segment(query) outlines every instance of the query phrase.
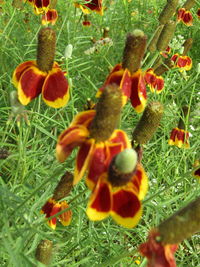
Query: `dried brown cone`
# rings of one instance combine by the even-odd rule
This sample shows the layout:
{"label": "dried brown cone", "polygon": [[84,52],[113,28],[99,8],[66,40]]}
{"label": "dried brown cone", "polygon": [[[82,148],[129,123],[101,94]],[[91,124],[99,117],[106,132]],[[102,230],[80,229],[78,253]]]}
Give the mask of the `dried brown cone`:
{"label": "dried brown cone", "polygon": [[53,242],[49,240],[42,240],[37,247],[35,256],[38,261],[46,265],[49,265],[51,261],[52,255],[52,250]]}
{"label": "dried brown cone", "polygon": [[144,111],[142,116],[140,120],[136,126],[133,132],[132,139],[133,141],[133,145],[136,141],[139,144],[146,144],[152,137],[155,132],[159,126],[161,118],[162,118],[163,110],[163,105],[159,102],[152,102],[148,104]]}
{"label": "dried brown cone", "polygon": [[67,171],[61,178],[61,179],[58,184],[54,191],[53,198],[54,200],[58,201],[63,198],[67,196],[70,192],[73,186],[73,175],[69,172]]}
{"label": "dried brown cone", "polygon": [[42,28],[39,33],[38,36],[37,58],[37,65],[40,70],[44,72],[47,72],[51,70],[54,62],[55,53],[56,41],[56,34],[54,30],[48,27],[49,28]]}
{"label": "dried brown cone", "polygon": [[154,33],[153,37],[147,48],[151,53],[155,52],[157,50],[157,46],[156,45],[161,32],[162,32],[162,30],[164,26],[165,25],[159,25]]}
{"label": "dried brown cone", "polygon": [[182,8],[186,8],[184,9],[189,10],[195,5],[196,1],[197,0],[187,0],[184,4]]}
{"label": "dried brown cone", "polygon": [[95,139],[97,143],[98,142],[104,141],[108,139],[112,134],[116,127],[119,121],[121,109],[122,107],[122,91],[117,85],[113,84],[112,85],[108,85],[104,90],[96,106],[96,114],[91,124],[90,129],[90,137]]}
{"label": "dried brown cone", "polygon": [[183,47],[184,45],[184,50],[182,54],[183,56],[187,55],[187,54],[191,48],[193,43],[193,39],[191,38],[189,38],[184,42]]}
{"label": "dried brown cone", "polygon": [[133,33],[129,33],[127,36],[126,42],[123,54],[122,67],[124,69],[128,68],[127,69],[131,72],[131,74],[137,71],[141,66],[141,62],[144,56],[145,51],[146,49],[146,45],[147,37],[142,30],[134,30]]}
{"label": "dried brown cone", "polygon": [[157,49],[160,51],[165,51],[168,45],[174,34],[176,27],[176,22],[172,21],[168,21],[170,22],[166,23],[159,37],[157,44]]}
{"label": "dried brown cone", "polygon": [[158,19],[161,25],[162,24],[166,24],[169,20],[174,14],[176,11],[177,5],[178,7],[179,0],[168,0],[165,6],[160,14]]}
{"label": "dried brown cone", "polygon": [[165,244],[176,244],[182,242],[183,240],[188,238],[194,234],[200,231],[200,197],[198,197],[198,198],[190,203],[185,207],[182,209],[178,211],[158,226],[158,230],[160,234],[161,237],[161,241]]}
{"label": "dried brown cone", "polygon": [[187,106],[183,106],[182,109],[182,113],[178,124],[178,128],[181,129],[185,130],[186,126],[185,125],[185,120],[187,117],[188,115],[189,117],[189,107]]}
{"label": "dried brown cone", "polygon": [[169,59],[165,59],[163,63],[158,66],[154,71],[154,73],[158,76],[162,75],[163,73],[174,67],[174,63],[171,59],[167,58]]}

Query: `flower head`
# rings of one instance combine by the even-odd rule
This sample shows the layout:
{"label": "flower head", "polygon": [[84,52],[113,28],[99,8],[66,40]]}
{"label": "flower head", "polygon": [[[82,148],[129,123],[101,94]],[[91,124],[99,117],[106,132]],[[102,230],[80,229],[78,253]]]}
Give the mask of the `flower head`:
{"label": "flower head", "polygon": [[[83,4],[81,4],[77,2],[75,2],[75,7],[80,8],[84,14],[88,14],[92,12],[95,12],[101,15],[103,15],[103,11],[102,0],[85,0],[85,3]],[[87,3],[88,2],[90,3]]]}
{"label": "flower head", "polygon": [[34,10],[37,15],[42,13],[47,12],[48,9],[50,5],[50,0],[28,0],[28,4],[29,2],[34,8]]}
{"label": "flower head", "polygon": [[50,25],[55,25],[56,22],[58,18],[58,14],[56,10],[57,9],[48,9],[48,11],[43,14],[42,17],[42,24],[45,25],[52,24]]}
{"label": "flower head", "polygon": [[55,108],[59,108],[65,106],[69,99],[69,87],[68,82],[58,64],[59,63],[54,62],[55,46],[56,39],[55,32],[50,28],[44,28],[40,30],[38,37],[38,42],[37,61],[33,60],[22,63],[15,69],[12,80],[14,85],[18,90],[18,97],[21,104],[26,105],[32,100],[38,96],[42,93],[43,101],[48,105]]}
{"label": "flower head", "polygon": [[108,76],[104,84],[97,93],[97,97],[101,94],[105,87],[110,84],[117,84],[120,88],[122,92],[123,96],[123,103],[124,105],[129,97],[133,108],[138,112],[142,112],[144,109],[147,101],[146,88],[143,72],[140,68],[142,59],[144,55],[146,47],[146,37],[143,32],[139,30],[135,30],[132,34],[128,34],[124,50],[123,59],[122,64],[117,64]]}
{"label": "flower head", "polygon": [[138,222],[142,214],[142,210],[141,199],[143,199],[147,191],[147,177],[141,164],[137,160],[136,152],[131,149],[126,149],[117,155],[112,161],[107,172],[103,173],[100,177],[93,191],[90,199],[88,204],[87,213],[89,219],[95,221],[104,219],[110,215],[116,222],[125,227],[130,228],[134,227]]}
{"label": "flower head", "polygon": [[[69,208],[69,206],[65,200],[64,201],[60,201],[60,200],[68,195],[72,188],[72,185],[73,177],[70,172],[66,172],[62,177],[54,191],[53,197],[49,199],[48,200],[44,205],[41,210],[41,213],[44,213],[46,216],[46,218],[51,218],[49,217],[55,216],[47,221],[48,225],[53,229],[57,228],[56,227],[57,219],[58,216],[59,221],[63,224],[61,225],[67,226],[70,224],[72,216],[72,212]],[[57,216],[54,215],[66,209],[68,209],[59,215]]]}
{"label": "flower head", "polygon": [[115,86],[107,86],[98,102],[95,110],[90,110],[82,112],[76,115],[70,126],[59,136],[56,151],[57,157],[59,161],[64,162],[74,148],[79,146],[79,150],[76,159],[76,163],[74,175],[74,185],[78,182],[86,171],[88,171],[86,181],[88,187],[92,189],[97,182],[100,175],[107,170],[110,162],[115,155],[124,149],[131,146],[126,134],[126,133],[121,130],[115,129],[118,122],[122,104],[122,99],[121,90]]}
{"label": "flower head", "polygon": [[152,68],[148,68],[150,69],[147,69],[144,76],[145,82],[149,85],[151,92],[156,92],[157,94],[161,93],[164,87],[164,80],[162,76],[160,76],[156,75],[156,74]]}
{"label": "flower head", "polygon": [[175,68],[176,67],[180,68],[180,70],[185,70],[187,71],[191,69],[192,67],[192,59],[188,56],[184,55],[174,54],[171,58],[172,62],[173,60],[175,64]]}
{"label": "flower head", "polygon": [[193,24],[193,18],[192,13],[188,10],[187,10],[184,8],[180,8],[178,11],[178,19],[179,23],[180,21],[186,25],[187,26],[192,26]]}

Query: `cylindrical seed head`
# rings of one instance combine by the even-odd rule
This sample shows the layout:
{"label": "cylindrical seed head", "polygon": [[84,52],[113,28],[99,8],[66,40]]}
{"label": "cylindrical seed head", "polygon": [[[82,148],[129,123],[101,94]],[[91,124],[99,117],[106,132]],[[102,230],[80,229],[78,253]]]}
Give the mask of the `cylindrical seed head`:
{"label": "cylindrical seed head", "polygon": [[174,63],[171,59],[167,58],[168,59],[165,59],[163,63],[158,66],[154,71],[154,73],[158,76],[162,75],[163,73],[174,67]]}
{"label": "cylindrical seed head", "polygon": [[157,44],[158,39],[161,33],[164,26],[165,25],[159,25],[154,33],[153,37],[147,48],[151,53],[155,52],[157,48],[156,44]]}
{"label": "cylindrical seed head", "polygon": [[172,21],[169,21],[164,27],[159,37],[157,44],[157,49],[160,51],[165,51],[168,45],[174,34],[176,27],[176,22]]}
{"label": "cylindrical seed head", "polygon": [[133,132],[132,139],[133,137],[133,143],[136,142],[139,144],[145,144],[150,140],[157,129],[160,123],[161,117],[162,119],[163,109],[163,105],[159,102],[152,102],[148,104],[144,111],[142,116],[140,120],[136,126]]}
{"label": "cylindrical seed head", "polygon": [[117,85],[113,84],[112,85],[108,85],[104,90],[96,106],[96,114],[91,124],[90,129],[90,137],[95,139],[97,143],[98,142],[104,141],[108,139],[112,134],[116,127],[119,121],[122,104],[122,91]]}
{"label": "cylindrical seed head", "polygon": [[52,255],[52,250],[53,242],[49,240],[42,240],[37,247],[35,256],[38,261],[46,265],[49,265],[51,261]]}
{"label": "cylindrical seed head", "polygon": [[53,198],[54,200],[58,201],[63,198],[67,196],[70,192],[73,186],[73,175],[69,172],[67,171],[61,178],[61,179],[56,187],[54,191]]}
{"label": "cylindrical seed head", "polygon": [[200,231],[200,197],[198,197],[198,198],[190,203],[185,207],[182,209],[178,211],[158,226],[158,230],[160,234],[161,237],[161,241],[165,244],[177,244],[188,238],[195,233]]}
{"label": "cylindrical seed head", "polygon": [[56,35],[54,30],[50,28],[42,28],[39,33],[38,36],[37,58],[37,65],[40,70],[44,72],[47,72],[51,70],[54,62],[55,51],[56,43]]}
{"label": "cylindrical seed head", "polygon": [[188,38],[184,43],[184,45],[183,43],[184,49],[182,54],[183,56],[187,55],[187,54],[191,48],[193,43],[193,39],[192,38]]}
{"label": "cylindrical seed head", "polygon": [[169,20],[174,14],[176,11],[177,5],[178,7],[179,0],[168,0],[167,3],[160,14],[158,19],[161,25],[162,24],[166,24]]}
{"label": "cylindrical seed head", "polygon": [[184,9],[189,10],[195,5],[196,1],[197,0],[187,0],[184,4],[182,8],[186,8]]}
{"label": "cylindrical seed head", "polygon": [[146,44],[147,38],[143,31],[139,30],[134,30],[133,33],[128,34],[127,37],[125,46],[123,54],[122,66],[123,70],[127,68],[130,72],[132,74],[138,70],[141,66],[141,62],[143,58],[146,48]]}

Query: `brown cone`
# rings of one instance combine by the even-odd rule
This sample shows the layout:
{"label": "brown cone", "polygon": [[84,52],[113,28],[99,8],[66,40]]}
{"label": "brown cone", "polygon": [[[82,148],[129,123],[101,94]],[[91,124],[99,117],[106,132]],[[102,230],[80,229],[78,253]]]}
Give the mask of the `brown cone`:
{"label": "brown cone", "polygon": [[49,265],[51,261],[52,255],[52,250],[53,242],[49,240],[42,240],[37,247],[35,256],[38,261],[46,265]]}
{"label": "brown cone", "polygon": [[176,22],[172,21],[169,21],[164,27],[159,37],[157,44],[157,49],[160,51],[165,51],[168,45],[174,34],[176,26]]}
{"label": "brown cone", "polygon": [[167,3],[164,8],[160,14],[158,19],[161,25],[162,24],[166,24],[169,20],[174,14],[176,11],[177,5],[178,7],[179,0],[168,0]]}
{"label": "brown cone", "polygon": [[133,132],[132,139],[133,139],[133,143],[136,142],[139,144],[145,144],[150,140],[157,129],[160,123],[161,117],[162,119],[163,109],[163,105],[159,102],[150,102],[145,109],[141,118]]}
{"label": "brown cone", "polygon": [[63,198],[67,196],[70,192],[73,186],[73,176],[70,172],[66,172],[61,178],[61,179],[58,184],[54,191],[53,200],[54,198],[57,202],[58,201]]}

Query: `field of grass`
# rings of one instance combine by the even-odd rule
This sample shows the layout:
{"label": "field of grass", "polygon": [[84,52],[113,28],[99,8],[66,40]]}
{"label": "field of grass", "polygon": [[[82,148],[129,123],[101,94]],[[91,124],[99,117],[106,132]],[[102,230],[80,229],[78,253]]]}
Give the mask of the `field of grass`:
{"label": "field of grass", "polygon": [[[45,216],[40,213],[41,208],[50,197],[60,178],[66,170],[73,172],[77,150],[73,151],[69,158],[63,163],[59,163],[55,156],[55,148],[59,134],[68,127],[75,115],[83,109],[88,97],[97,102],[95,95],[104,82],[111,68],[121,62],[127,33],[137,29],[144,31],[149,42],[158,24],[158,17],[166,1],[150,0],[112,0],[102,1],[105,8],[103,17],[95,13],[90,14],[91,27],[83,27],[82,23],[83,17],[80,9],[75,8],[72,0],[59,0],[56,7],[59,15],[58,21],[53,27],[57,34],[56,53],[56,60],[67,74],[70,85],[70,99],[66,107],[55,109],[46,105],[40,95],[24,108],[27,112],[29,124],[22,118],[19,124],[10,102],[10,92],[16,90],[11,81],[14,69],[22,62],[36,58],[37,34],[41,28],[40,17],[35,15],[30,5],[26,2],[23,9],[13,8],[11,0],[0,1],[0,111],[0,257],[0,266],[13,267],[44,266],[35,260],[35,251],[40,241],[45,239],[53,241],[53,256],[51,266],[86,266],[146,266],[147,260],[138,253],[138,246],[145,241],[149,231],[173,213],[200,195],[200,184],[192,175],[194,161],[200,158],[200,81],[199,77],[200,69],[200,21],[196,14],[200,2],[196,0],[196,4],[191,10],[194,19],[193,26],[188,27],[182,23],[178,23],[171,44],[171,54],[180,53],[180,49],[187,38],[193,38],[193,45],[188,54],[193,60],[192,70],[180,72],[178,68],[172,68],[164,74],[165,88],[160,94],[152,93],[147,86],[148,102],[159,101],[164,105],[164,113],[159,127],[151,140],[143,146],[143,156],[142,163],[149,178],[149,190],[143,202],[143,216],[136,227],[128,229],[116,224],[111,217],[97,222],[90,221],[85,212],[90,193],[82,179],[66,198],[73,213],[71,224],[65,227],[58,223],[55,231],[47,225]],[[176,253],[177,266],[184,267],[192,266],[196,267],[200,266],[200,235],[196,234],[181,243]],[[185,120],[186,128],[190,133],[190,148],[185,149],[167,145],[172,128],[177,127],[182,105],[188,105],[191,117]],[[142,115],[135,112],[129,101],[123,108],[119,128],[125,130],[131,141],[133,129]],[[105,27],[110,27],[109,36],[112,40],[113,45],[99,46],[95,53],[87,54],[83,52],[93,47],[92,38],[99,40]],[[142,70],[150,68],[154,62],[156,55],[146,52]],[[65,58],[65,49],[70,43],[73,47],[71,58]],[[186,1],[180,1],[179,6]]]}

